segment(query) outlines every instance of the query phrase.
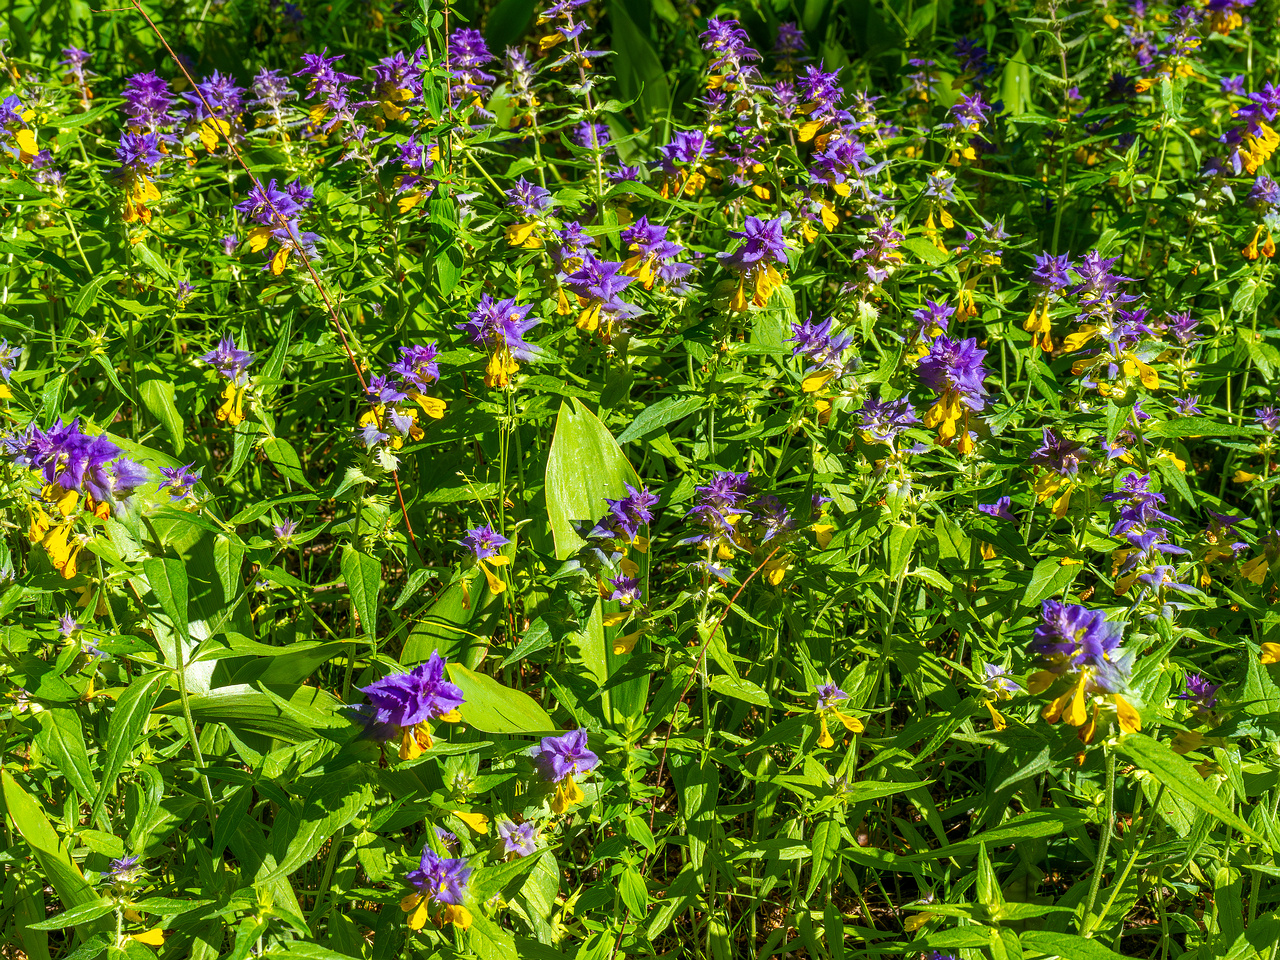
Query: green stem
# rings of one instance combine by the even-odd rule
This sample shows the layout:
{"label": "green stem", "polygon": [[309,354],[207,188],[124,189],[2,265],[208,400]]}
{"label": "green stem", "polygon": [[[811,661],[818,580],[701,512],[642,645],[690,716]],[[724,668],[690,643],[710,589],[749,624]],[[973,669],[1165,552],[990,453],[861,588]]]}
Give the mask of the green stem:
{"label": "green stem", "polygon": [[1116,760],[1114,752],[1107,748],[1106,755],[1106,791],[1104,818],[1097,856],[1089,893],[1085,908],[1082,935],[1086,937],[1091,936],[1092,926],[1092,913],[1098,894],[1113,830],[1115,790],[1115,774]]}

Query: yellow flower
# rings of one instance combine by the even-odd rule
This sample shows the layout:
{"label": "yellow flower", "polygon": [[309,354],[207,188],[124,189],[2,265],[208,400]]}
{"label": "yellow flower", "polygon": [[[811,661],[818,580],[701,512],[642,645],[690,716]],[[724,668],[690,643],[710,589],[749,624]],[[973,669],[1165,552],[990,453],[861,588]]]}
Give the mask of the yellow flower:
{"label": "yellow flower", "polygon": [[1264,664],[1271,664],[1280,663],[1280,643],[1266,642],[1261,645],[1261,662]]}
{"label": "yellow flower", "polygon": [[585,800],[585,795],[576,782],[572,774],[558,782],[552,800],[551,807],[554,813],[561,814]]}
{"label": "yellow flower", "polygon": [[217,421],[225,422],[233,427],[244,421],[243,403],[247,389],[247,385],[238,385],[233,381],[229,381],[221,395],[223,399],[215,414]]}
{"label": "yellow flower", "polygon": [[1023,325],[1024,330],[1032,333],[1032,344],[1040,347],[1045,353],[1052,352],[1053,347],[1051,333],[1051,323],[1048,300],[1047,298],[1033,305],[1032,311]]}

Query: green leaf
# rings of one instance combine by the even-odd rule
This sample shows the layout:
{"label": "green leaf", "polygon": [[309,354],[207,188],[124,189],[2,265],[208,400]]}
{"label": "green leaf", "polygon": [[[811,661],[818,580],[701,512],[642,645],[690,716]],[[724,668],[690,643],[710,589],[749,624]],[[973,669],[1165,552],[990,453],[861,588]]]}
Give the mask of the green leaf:
{"label": "green leaf", "polygon": [[841,840],[841,822],[832,814],[815,823],[811,842],[812,862],[806,899],[812,897],[819,885],[826,877],[828,868],[839,849]]}
{"label": "green leaf", "polygon": [[98,900],[94,902],[84,903],[67,910],[56,916],[40,922],[31,924],[31,929],[47,931],[63,929],[94,920],[114,910],[114,904],[107,900]]}
{"label": "green leaf", "polygon": [[593,523],[606,512],[605,498],[619,499],[626,496],[625,484],[640,485],[640,480],[605,425],[575,397],[571,403],[561,403],[546,468],[546,488],[547,510],[555,545],[555,558],[563,560],[575,555],[585,542],[573,527],[575,523]]}
{"label": "green leaf", "polygon": [[682,419],[704,408],[708,402],[707,398],[702,396],[676,396],[666,398],[645,408],[627,427],[616,440],[620,444],[642,439],[674,422]]}
{"label": "green leaf", "polygon": [[[240,735],[248,733],[262,735],[292,743],[301,743],[317,739],[321,730],[350,725],[351,721],[343,717],[344,705],[326,691],[307,685],[254,688],[245,683],[214,688],[206,693],[190,696],[189,702],[193,718],[197,723],[212,722],[225,724]],[[154,708],[155,713],[179,717],[182,713],[180,703],[176,700]]]}
{"label": "green leaf", "polygon": [[261,446],[266,455],[286,479],[308,489],[313,487],[304,473],[301,461],[294,447],[282,438],[273,437],[263,441]]}
{"label": "green leaf", "polygon": [[1203,417],[1192,416],[1163,421],[1148,422],[1144,427],[1144,433],[1149,437],[1183,438],[1206,436],[1247,436],[1255,431],[1226,422]]}
{"label": "green leaf", "polygon": [[1080,567],[1076,565],[1062,565],[1059,557],[1048,557],[1038,562],[1032,573],[1032,578],[1025,591],[1022,601],[1024,605],[1033,606],[1065,589],[1074,579]]}
{"label": "green leaf", "polygon": [[175,627],[184,638],[189,636],[189,613],[188,578],[184,564],[180,560],[150,557],[143,561],[143,569],[152,591],[159,601],[163,610]]}
{"label": "green leaf", "polygon": [[351,545],[346,545],[343,550],[341,562],[341,571],[349,590],[352,603],[366,635],[372,640],[376,639],[378,599],[381,581],[381,561],[355,550]]}
{"label": "green leaf", "polygon": [[1042,954],[1059,957],[1063,960],[1126,960],[1125,956],[1117,953],[1095,940],[1071,934],[1042,931],[1026,931],[1019,936],[1023,946]]}
{"label": "green leaf", "polygon": [[86,880],[57,835],[40,805],[18,784],[8,770],[0,769],[0,789],[7,814],[17,831],[35,856],[41,871],[68,909],[87,903],[96,903],[100,898]]}
{"label": "green leaf", "polygon": [[262,876],[287,877],[312,859],[326,842],[355,819],[371,799],[371,792],[361,776],[348,766],[341,775],[321,777],[317,779],[300,811],[285,807],[276,818],[270,833],[273,857],[264,862]]}
{"label": "green leaf", "polygon": [[636,100],[640,108],[638,112],[648,121],[653,122],[665,118],[671,110],[672,101],[670,85],[660,58],[633,22],[623,4],[614,0],[609,7],[612,24],[611,38],[615,52],[615,71],[619,90],[625,99]]}
{"label": "green leaf", "polygon": [[745,679],[721,674],[710,677],[709,684],[710,688],[716,693],[749,703],[761,706],[770,706],[771,700],[767,693],[755,683]]}
{"label": "green leaf", "polygon": [[52,707],[36,714],[41,729],[34,739],[45,754],[86,802],[91,802],[99,790],[94,780],[85,742],[81,720],[75,710],[69,707]]}
{"label": "green leaf", "polygon": [[1171,747],[1144,734],[1134,733],[1119,739],[1115,748],[1141,768],[1150,772],[1168,791],[1244,834],[1257,839],[1261,839],[1257,833],[1220,798],[1206,782],[1191,763],[1173,751]]}
{"label": "green leaf", "polygon": [[158,367],[148,364],[139,370],[140,382],[138,388],[143,403],[151,414],[163,425],[171,440],[175,454],[181,454],[185,444],[186,426],[175,405],[175,389],[173,383],[161,373]]}
{"label": "green leaf", "polygon": [[468,669],[459,663],[447,663],[447,670],[451,681],[461,689],[466,701],[460,709],[463,721],[485,733],[505,734],[545,734],[555,732],[558,727],[537,702],[525,693],[507,687],[492,678]]}

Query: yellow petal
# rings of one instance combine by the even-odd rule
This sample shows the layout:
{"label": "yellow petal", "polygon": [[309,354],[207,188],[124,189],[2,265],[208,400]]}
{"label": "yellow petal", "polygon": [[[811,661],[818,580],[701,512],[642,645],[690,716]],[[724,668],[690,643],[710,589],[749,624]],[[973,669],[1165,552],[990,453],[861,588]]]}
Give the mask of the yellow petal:
{"label": "yellow petal", "polygon": [[835,377],[835,371],[827,370],[820,370],[806,376],[802,383],[802,390],[806,393],[813,393],[823,388],[831,379]]}
{"label": "yellow petal", "polygon": [[1092,339],[1096,333],[1098,327],[1087,325],[1080,328],[1075,332],[1068,335],[1064,340],[1064,347],[1067,352],[1073,352],[1080,349]]}
{"label": "yellow petal", "polygon": [[39,149],[34,131],[28,128],[24,128],[17,131],[14,136],[18,147],[21,153],[31,155],[38,153]]}
{"label": "yellow petal", "polygon": [[808,142],[812,140],[823,127],[825,121],[815,120],[810,120],[801,125],[799,131],[799,140],[802,142]]}
{"label": "yellow petal", "polygon": [[638,640],[642,635],[643,631],[637,631],[630,634],[616,638],[613,643],[613,653],[616,655],[623,655],[630,654],[633,650]]}
{"label": "yellow petal", "polygon": [[423,899],[417,906],[408,918],[407,922],[410,929],[417,930],[422,928],[428,918],[428,907],[429,901]]}
{"label": "yellow petal", "polygon": [[811,528],[815,535],[815,539],[821,549],[826,549],[829,545],[833,537],[835,526],[830,524],[815,524]]}
{"label": "yellow petal", "polygon": [[829,731],[825,714],[820,720],[820,733],[817,742],[818,747],[829,748],[833,746],[835,742]]}
{"label": "yellow petal", "polygon": [[416,891],[405,896],[400,903],[400,909],[406,913],[410,913],[415,910],[422,898],[421,894]]}
{"label": "yellow petal", "polygon": [[478,563],[486,578],[490,592],[494,594],[500,594],[506,590],[506,583],[494,575],[489,569],[483,560]]}
{"label": "yellow petal", "polygon": [[624,610],[604,615],[603,620],[603,626],[610,627],[616,626],[626,621],[630,615],[629,611]]}
{"label": "yellow petal", "polygon": [[1268,664],[1280,663],[1280,643],[1273,643],[1269,642],[1261,644],[1261,663]]}
{"label": "yellow petal", "polygon": [[1053,504],[1052,511],[1059,519],[1064,518],[1068,511],[1071,495],[1073,491],[1072,487],[1068,486],[1064,493]]}
{"label": "yellow petal", "polygon": [[838,710],[832,710],[833,714],[843,725],[848,730],[853,733],[862,733],[865,728],[861,721],[857,718],[846,715]]}
{"label": "yellow petal", "polygon": [[272,228],[268,226],[258,226],[249,232],[249,248],[251,252],[260,252],[265,249],[272,235]]}
{"label": "yellow petal", "polygon": [[1073,690],[1071,699],[1062,713],[1062,719],[1073,726],[1079,726],[1085,722],[1087,716],[1085,694],[1085,684],[1082,680],[1077,681]]}
{"label": "yellow petal", "polygon": [[1028,692],[1034,695],[1038,695],[1048,689],[1057,679],[1057,675],[1051,671],[1046,670],[1035,673],[1028,678],[1027,685]]}
{"label": "yellow petal", "polygon": [[415,393],[410,396],[418,403],[426,415],[435,419],[442,419],[446,409],[446,402],[438,398],[429,397],[420,393]]}
{"label": "yellow petal", "polygon": [[1258,478],[1258,475],[1246,471],[1242,469],[1238,469],[1232,477],[1233,482],[1240,483],[1249,483]]}
{"label": "yellow petal", "polygon": [[571,775],[563,779],[556,787],[551,806],[554,813],[561,814],[585,799],[585,795]]}
{"label": "yellow petal", "polygon": [[619,569],[624,576],[635,578],[639,572],[639,566],[633,561],[627,558],[623,558],[619,563]]}
{"label": "yellow petal", "polygon": [[1182,755],[1187,753],[1199,747],[1203,740],[1203,735],[1196,731],[1181,731],[1172,739],[1171,746],[1175,753]]}
{"label": "yellow petal", "polygon": [[1123,733],[1128,734],[1141,731],[1142,727],[1140,716],[1134,707],[1120,694],[1113,694],[1112,698],[1116,707],[1120,727]]}
{"label": "yellow petal", "polygon": [[468,909],[461,905],[446,905],[442,911],[442,919],[447,919],[456,926],[462,929],[467,929],[472,925],[473,919],[472,915]]}
{"label": "yellow petal", "polygon": [[461,722],[462,716],[457,708],[440,715],[437,719],[445,722],[454,723]]}
{"label": "yellow petal", "polygon": [[993,702],[989,701],[985,701],[985,705],[991,716],[994,730],[997,732],[1003,732],[1007,727],[1007,723],[1002,715],[995,707]]}
{"label": "yellow petal", "polygon": [[1242,576],[1247,580],[1257,585],[1261,585],[1267,572],[1269,564],[1265,554],[1257,557],[1249,561],[1242,566],[1241,571]]}
{"label": "yellow petal", "polygon": [[485,814],[472,812],[454,811],[455,815],[460,819],[474,832],[480,834],[487,834],[489,831],[489,819]]}
{"label": "yellow petal", "polygon": [[528,222],[506,226],[505,234],[508,244],[512,246],[540,246],[542,242],[531,236],[538,225],[533,222]]}
{"label": "yellow petal", "polygon": [[163,944],[165,937],[162,928],[152,928],[154,929],[141,933],[132,935],[132,939],[144,944],[151,946],[159,946]]}

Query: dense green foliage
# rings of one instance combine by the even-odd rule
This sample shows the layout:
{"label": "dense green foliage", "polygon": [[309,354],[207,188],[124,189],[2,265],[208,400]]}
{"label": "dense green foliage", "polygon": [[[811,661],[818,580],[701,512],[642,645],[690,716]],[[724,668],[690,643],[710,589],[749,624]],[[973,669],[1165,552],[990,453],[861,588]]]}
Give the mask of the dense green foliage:
{"label": "dense green foliage", "polygon": [[1280,563],[1275,239],[1280,233],[1277,6],[979,0],[763,0],[699,10],[674,0],[590,2],[136,3],[98,10],[79,2],[9,4],[0,55],[0,714],[4,956],[29,960],[472,957],[1110,958],[1275,958],[1280,934]]}

